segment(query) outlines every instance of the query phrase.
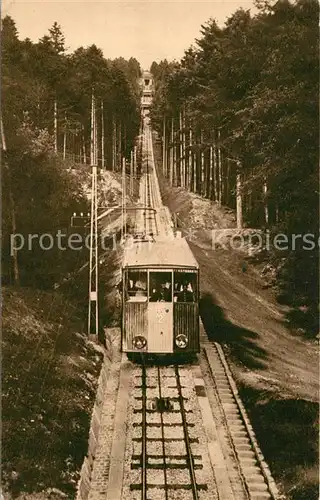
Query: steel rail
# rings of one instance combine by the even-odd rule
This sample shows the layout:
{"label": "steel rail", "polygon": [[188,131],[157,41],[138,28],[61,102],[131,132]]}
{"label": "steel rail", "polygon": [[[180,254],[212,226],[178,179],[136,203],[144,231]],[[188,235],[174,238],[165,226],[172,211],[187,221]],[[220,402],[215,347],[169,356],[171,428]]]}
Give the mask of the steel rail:
{"label": "steel rail", "polygon": [[[162,446],[163,462],[164,470],[163,468],[164,475],[165,495],[165,499],[168,500],[168,489],[167,474],[167,470],[165,443],[164,427],[163,416],[163,410],[161,405],[160,408],[160,412],[161,428]],[[162,400],[161,385],[160,371],[160,367],[158,365],[158,381],[159,395],[160,401]]]}
{"label": "steel rail", "polygon": [[147,389],[146,372],[146,368],[144,364],[142,367],[142,411],[141,444],[142,448],[141,453],[141,500],[147,500],[147,421],[146,417],[147,411],[147,399],[146,395]]}
{"label": "steel rail", "polygon": [[184,438],[187,454],[187,463],[189,470],[190,475],[192,492],[193,496],[193,500],[199,500],[199,496],[198,494],[196,478],[194,466],[194,461],[192,453],[190,441],[188,432],[188,428],[185,409],[184,404],[180,379],[179,369],[177,365],[175,365],[175,372],[176,378],[179,397],[179,402],[181,411],[181,415],[183,424]]}

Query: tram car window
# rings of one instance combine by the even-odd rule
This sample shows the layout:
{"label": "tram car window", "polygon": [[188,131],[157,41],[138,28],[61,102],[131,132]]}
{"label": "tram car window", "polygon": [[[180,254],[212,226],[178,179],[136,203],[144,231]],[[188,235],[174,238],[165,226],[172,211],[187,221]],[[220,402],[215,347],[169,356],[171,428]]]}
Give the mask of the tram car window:
{"label": "tram car window", "polygon": [[149,279],[150,279],[149,292],[150,290],[149,301],[152,302],[172,302],[172,272],[150,272]]}
{"label": "tram car window", "polygon": [[174,272],[174,302],[183,302],[181,303],[190,302],[195,302],[197,299],[197,273],[190,273],[178,271]]}
{"label": "tram car window", "polygon": [[128,271],[127,275],[126,284],[126,300],[132,302],[140,302],[147,301],[147,272],[138,270],[139,271]]}

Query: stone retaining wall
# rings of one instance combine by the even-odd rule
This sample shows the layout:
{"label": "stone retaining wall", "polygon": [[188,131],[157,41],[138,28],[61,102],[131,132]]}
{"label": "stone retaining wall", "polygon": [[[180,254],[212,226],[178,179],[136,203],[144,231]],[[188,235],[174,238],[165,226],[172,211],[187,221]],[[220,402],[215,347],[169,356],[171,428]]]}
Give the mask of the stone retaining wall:
{"label": "stone retaining wall", "polygon": [[76,500],[87,500],[89,494],[93,464],[96,453],[101,421],[102,409],[104,400],[104,396],[113,357],[116,348],[112,334],[111,335],[106,332],[106,349],[103,349],[104,360],[101,368],[95,402],[92,413],[88,441],[88,450],[87,455],[84,459],[80,474],[80,478],[78,483],[77,490]]}

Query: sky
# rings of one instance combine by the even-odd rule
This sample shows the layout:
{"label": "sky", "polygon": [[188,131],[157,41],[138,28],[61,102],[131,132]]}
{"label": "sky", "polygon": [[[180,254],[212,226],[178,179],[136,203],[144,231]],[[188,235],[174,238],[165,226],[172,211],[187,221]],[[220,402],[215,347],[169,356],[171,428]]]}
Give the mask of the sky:
{"label": "sky", "polygon": [[62,2],[55,0],[41,0],[37,1],[19,0],[3,0],[1,16],[9,15],[15,20],[20,40],[28,37],[34,42],[46,34],[55,20],[60,24],[65,37],[68,51],[72,51],[81,46],[86,47],[94,43],[103,50],[104,56],[111,59],[122,56],[127,59],[134,57],[139,61],[142,68],[148,70],[152,62],[167,58],[168,60],[179,59],[183,56],[185,50],[191,46],[200,34],[201,24],[205,24],[210,18],[214,18],[222,26],[226,19],[240,7],[253,10],[253,0],[226,0],[198,1],[179,0],[163,1],[147,0],[138,2],[132,0],[128,1],[120,0],[116,1],[104,0],[99,2],[90,0],[83,2],[75,0],[69,0]]}

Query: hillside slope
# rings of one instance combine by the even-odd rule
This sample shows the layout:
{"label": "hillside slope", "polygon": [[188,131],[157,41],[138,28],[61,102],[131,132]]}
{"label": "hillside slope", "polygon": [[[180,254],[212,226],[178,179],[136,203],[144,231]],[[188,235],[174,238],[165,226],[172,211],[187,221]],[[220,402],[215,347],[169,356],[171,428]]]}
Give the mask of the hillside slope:
{"label": "hillside slope", "polygon": [[[307,338],[299,330],[292,328],[287,318],[287,309],[277,303],[273,289],[267,288],[259,268],[245,258],[245,253],[232,248],[212,248],[211,229],[235,229],[235,217],[232,211],[202,198],[181,188],[170,187],[158,168],[159,180],[163,201],[169,208],[179,228],[187,239],[200,267],[200,288],[201,292],[200,311],[203,326],[209,339],[219,342],[223,347],[236,380],[239,392],[248,412],[262,451],[280,488],[289,500],[318,500],[318,430],[319,370],[317,340],[312,338]],[[161,166],[160,146],[156,144],[156,156]]]}
{"label": "hillside slope", "polygon": [[76,304],[57,292],[45,292],[24,288],[19,289],[3,288],[3,371],[2,388],[3,394],[2,429],[3,433],[2,452],[2,464],[3,488],[16,498],[21,491],[34,493],[54,488],[63,492],[70,498],[74,497],[78,476],[87,447],[87,442],[91,413],[94,402],[97,383],[102,361],[102,353],[91,343],[87,342],[86,337],[83,333],[83,311],[79,310]]}

